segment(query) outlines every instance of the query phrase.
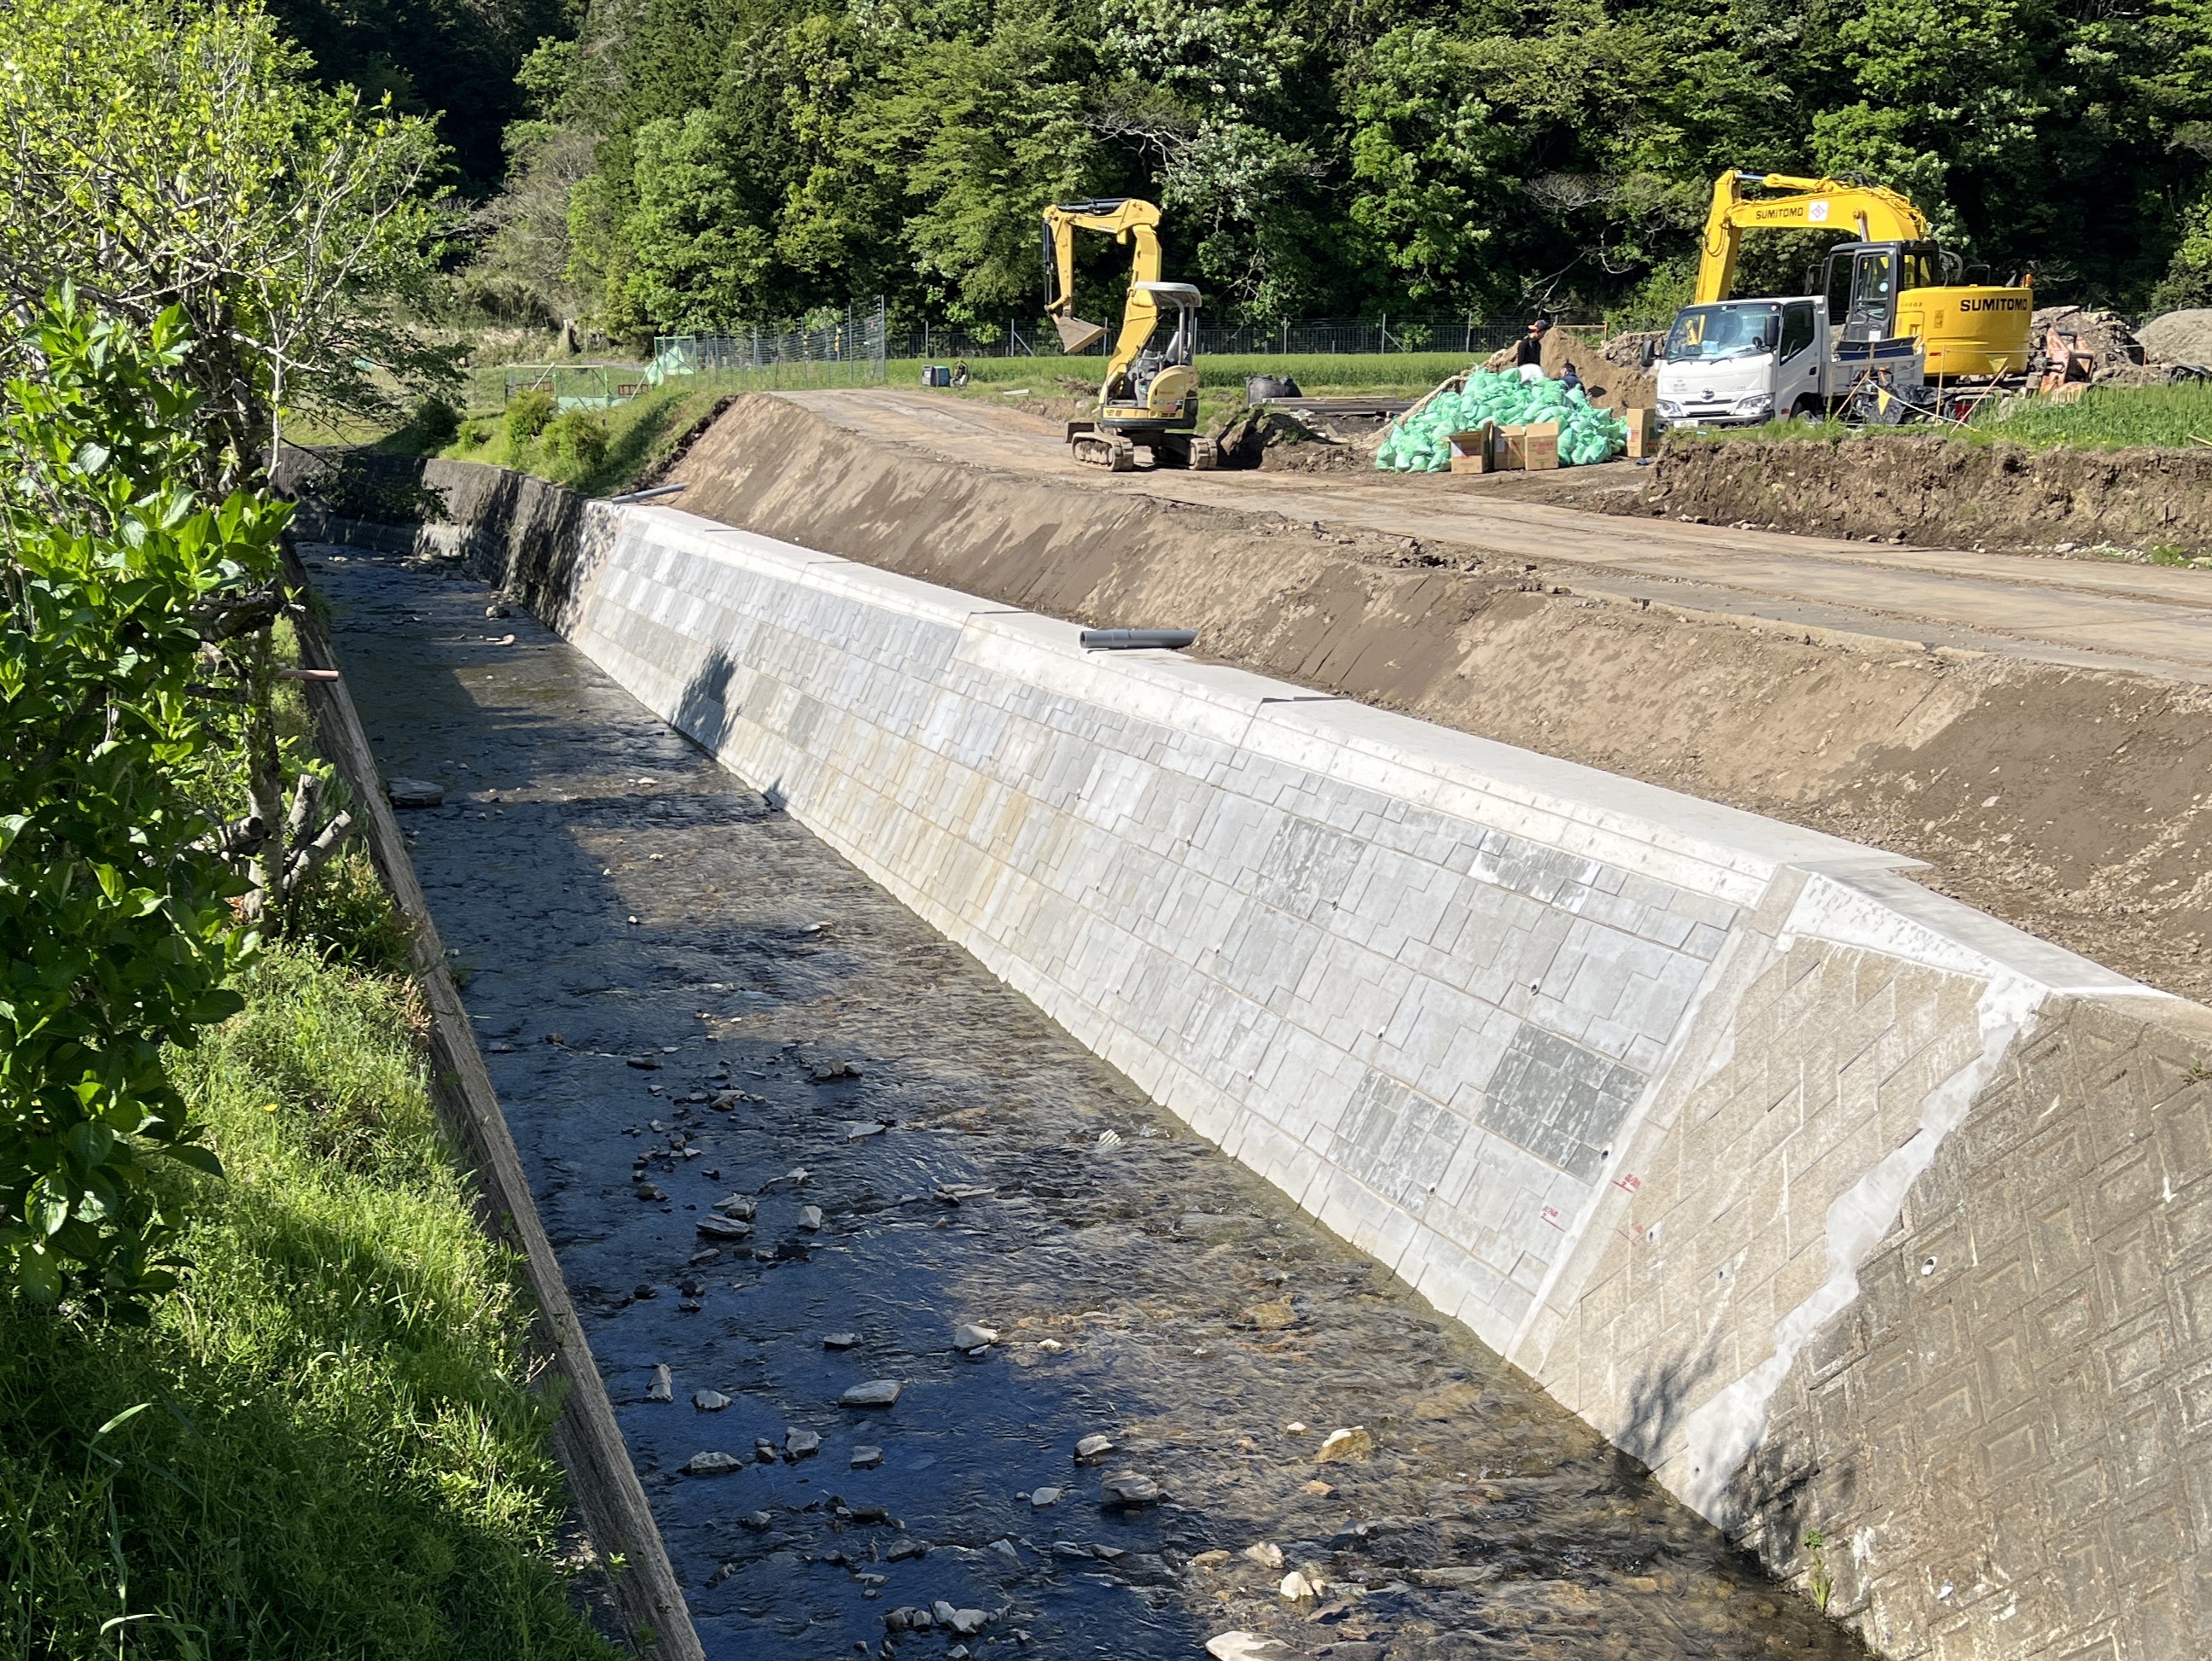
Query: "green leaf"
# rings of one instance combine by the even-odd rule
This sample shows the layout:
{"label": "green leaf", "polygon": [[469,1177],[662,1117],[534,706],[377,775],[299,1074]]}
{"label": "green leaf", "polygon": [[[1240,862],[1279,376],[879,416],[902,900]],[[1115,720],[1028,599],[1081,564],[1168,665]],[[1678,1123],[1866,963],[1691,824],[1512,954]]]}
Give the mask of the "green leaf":
{"label": "green leaf", "polygon": [[173,1160],[210,1177],[223,1177],[225,1173],[218,1156],[210,1149],[197,1143],[170,1143],[161,1146],[160,1151]]}

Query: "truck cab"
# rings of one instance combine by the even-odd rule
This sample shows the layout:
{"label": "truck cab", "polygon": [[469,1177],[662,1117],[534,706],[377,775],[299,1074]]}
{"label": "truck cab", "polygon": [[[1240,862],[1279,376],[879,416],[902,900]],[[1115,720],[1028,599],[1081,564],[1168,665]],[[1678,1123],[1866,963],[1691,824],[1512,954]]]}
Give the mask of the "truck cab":
{"label": "truck cab", "polygon": [[1677,314],[1656,363],[1656,411],[1663,420],[1680,425],[1748,425],[1826,407],[1831,384],[1826,301],[1815,298],[1734,300],[1686,307]]}

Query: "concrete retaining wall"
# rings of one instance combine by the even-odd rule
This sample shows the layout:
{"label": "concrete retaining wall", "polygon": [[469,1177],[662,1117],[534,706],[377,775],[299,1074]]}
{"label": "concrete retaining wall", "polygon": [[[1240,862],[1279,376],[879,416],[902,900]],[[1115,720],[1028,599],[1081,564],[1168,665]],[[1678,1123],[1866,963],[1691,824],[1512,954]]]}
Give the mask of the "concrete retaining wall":
{"label": "concrete retaining wall", "polygon": [[1917,887],[1899,857],[1234,670],[1163,654],[1084,654],[1074,627],[665,509],[599,509],[537,603],[596,661],[1172,1109],[1460,1319],[1784,1572],[1833,1584],[1832,1607],[1894,1654],[2195,1653],[2212,1621],[2199,1576],[2212,1501],[2211,1017]]}

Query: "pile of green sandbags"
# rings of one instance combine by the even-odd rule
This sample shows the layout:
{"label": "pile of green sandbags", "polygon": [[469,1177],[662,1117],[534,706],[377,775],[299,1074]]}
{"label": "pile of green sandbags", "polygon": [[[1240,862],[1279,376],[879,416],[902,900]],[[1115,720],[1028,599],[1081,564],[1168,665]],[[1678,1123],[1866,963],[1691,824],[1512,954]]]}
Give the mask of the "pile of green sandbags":
{"label": "pile of green sandbags", "polygon": [[1450,464],[1449,435],[1477,429],[1486,422],[1504,426],[1554,422],[1559,424],[1559,458],[1562,466],[1600,463],[1626,451],[1626,425],[1616,413],[1592,405],[1580,387],[1569,388],[1554,380],[1522,380],[1516,372],[1472,370],[1462,392],[1441,392],[1392,426],[1377,451],[1377,468],[1404,472],[1444,471]]}

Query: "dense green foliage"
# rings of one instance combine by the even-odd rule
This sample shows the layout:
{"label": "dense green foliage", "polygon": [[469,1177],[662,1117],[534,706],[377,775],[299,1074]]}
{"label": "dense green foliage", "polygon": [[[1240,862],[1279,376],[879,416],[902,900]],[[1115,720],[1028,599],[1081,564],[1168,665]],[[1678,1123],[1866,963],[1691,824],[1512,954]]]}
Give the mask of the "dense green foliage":
{"label": "dense green foliage", "polygon": [[10,0],[0,82],[0,301],[30,306],[67,283],[106,313],[143,325],[169,307],[181,309],[194,338],[185,372],[203,394],[204,453],[235,472],[253,472],[289,412],[395,414],[394,385],[435,380],[441,360],[400,309],[429,298],[439,240],[451,217],[428,188],[441,160],[429,125],[311,84],[308,63],[253,0],[195,6],[107,4],[106,0]]}
{"label": "dense green foliage", "polygon": [[388,95],[396,111],[433,119],[463,180],[472,192],[495,186],[504,167],[502,130],[525,113],[524,94],[514,79],[526,55],[544,36],[572,32],[575,21],[564,0],[386,0],[374,5],[347,4],[339,0],[270,0],[270,12],[282,29],[312,58],[317,79],[326,87],[350,86],[373,103]]}
{"label": "dense green foliage", "polygon": [[191,491],[199,467],[192,397],[177,384],[187,341],[173,312],[144,336],[86,314],[64,294],[10,345],[18,372],[0,399],[0,538],[6,611],[0,620],[0,1271],[34,1302],[51,1305],[65,1293],[129,1305],[174,1283],[162,1260],[173,1230],[149,1166],[158,1155],[213,1168],[164,1069],[161,1051],[237,1007],[221,984],[234,963],[229,873],[202,843],[209,830],[192,798],[211,736],[195,683],[205,642],[222,628],[222,605],[269,575],[289,506],[240,491],[210,507]]}
{"label": "dense green foliage", "polygon": [[404,981],[325,962],[325,952],[373,959],[390,913],[358,859],[325,871],[314,892],[318,917],[351,926],[318,948],[274,947],[240,979],[246,1010],[175,1062],[179,1084],[228,1171],[222,1181],[175,1173],[166,1203],[193,1219],[179,1244],[193,1266],[184,1290],[157,1304],[150,1327],[125,1328],[0,1304],[0,1655],[354,1658],[358,1661],[610,1656],[569,1609],[549,1554],[562,1503],[545,1445],[549,1406],[527,1391],[526,1323],[506,1255],[477,1229],[461,1181],[441,1151],[410,1030],[417,1014]]}
{"label": "dense green foliage", "polygon": [[[1723,167],[1864,173],[1908,192],[1953,244],[2003,277],[2032,263],[2053,295],[2130,304],[2212,295],[2212,13],[2198,0],[2067,6],[2035,0],[1863,0],[1779,7],[1765,0],[1488,0],[1448,7],[1424,0],[939,0],[770,5],[754,0],[595,0],[577,42],[549,42],[525,71],[534,112],[517,132],[514,213],[495,250],[527,248],[549,308],[590,307],[617,332],[716,327],[884,291],[900,315],[988,322],[1037,310],[1036,209],[1048,199],[1134,192],[1163,203],[1170,273],[1200,282],[1219,314],[1251,318],[1425,309],[1507,317],[1531,306],[1670,305],[1688,271],[1712,176]],[[1752,242],[1744,280],[1796,288],[1806,251]],[[1097,277],[1110,280],[1120,256],[1093,250]]]}

